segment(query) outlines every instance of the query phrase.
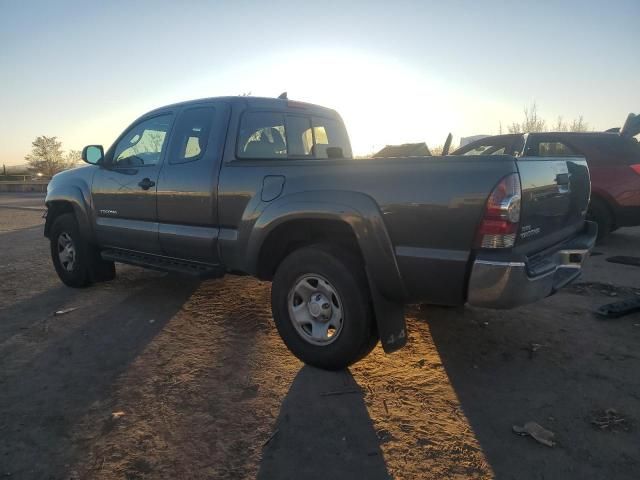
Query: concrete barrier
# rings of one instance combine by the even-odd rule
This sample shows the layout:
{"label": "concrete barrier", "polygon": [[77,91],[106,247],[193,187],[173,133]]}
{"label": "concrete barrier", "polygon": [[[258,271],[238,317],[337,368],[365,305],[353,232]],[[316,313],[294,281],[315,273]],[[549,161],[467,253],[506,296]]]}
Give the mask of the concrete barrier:
{"label": "concrete barrier", "polygon": [[46,193],[48,182],[44,182],[42,181],[38,182],[34,181],[29,182],[19,181],[0,181],[0,192],[37,192]]}

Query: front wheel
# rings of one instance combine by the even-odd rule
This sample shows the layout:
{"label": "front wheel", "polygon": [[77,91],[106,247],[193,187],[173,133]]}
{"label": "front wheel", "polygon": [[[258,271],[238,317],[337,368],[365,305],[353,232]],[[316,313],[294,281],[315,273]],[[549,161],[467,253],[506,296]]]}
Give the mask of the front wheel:
{"label": "front wheel", "polygon": [[279,266],[273,280],[271,297],[273,317],[280,335],[291,352],[303,362],[321,368],[332,370],[342,369],[364,357],[372,350],[377,342],[369,291],[362,264],[355,256],[340,249],[325,245],[316,245],[299,249],[288,255]]}
{"label": "front wheel", "polygon": [[63,214],[56,218],[51,228],[50,243],[51,257],[56,271],[59,277],[65,285],[77,288],[85,287],[93,282],[113,279],[115,275],[115,268],[113,263],[101,259],[98,251],[86,242],[81,236],[77,222],[73,214]]}

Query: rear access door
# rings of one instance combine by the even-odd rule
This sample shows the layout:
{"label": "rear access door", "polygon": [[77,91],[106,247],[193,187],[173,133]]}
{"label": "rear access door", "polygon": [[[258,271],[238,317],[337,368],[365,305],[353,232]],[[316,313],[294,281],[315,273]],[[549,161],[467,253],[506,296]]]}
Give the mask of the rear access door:
{"label": "rear access door", "polygon": [[524,149],[525,155],[518,158],[517,165],[520,174],[522,189],[521,228],[517,242],[519,246],[527,245],[527,250],[535,252],[562,241],[582,228],[589,202],[590,190],[590,180],[588,167],[584,157],[578,156],[566,145],[551,136],[547,137],[543,134],[529,134]]}

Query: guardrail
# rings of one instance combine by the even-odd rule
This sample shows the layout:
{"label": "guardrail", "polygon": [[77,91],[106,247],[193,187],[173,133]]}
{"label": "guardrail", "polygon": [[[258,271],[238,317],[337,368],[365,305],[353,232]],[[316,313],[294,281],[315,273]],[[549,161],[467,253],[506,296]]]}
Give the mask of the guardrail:
{"label": "guardrail", "polygon": [[46,193],[48,182],[46,181],[31,181],[27,182],[21,181],[0,181],[0,192],[35,192]]}

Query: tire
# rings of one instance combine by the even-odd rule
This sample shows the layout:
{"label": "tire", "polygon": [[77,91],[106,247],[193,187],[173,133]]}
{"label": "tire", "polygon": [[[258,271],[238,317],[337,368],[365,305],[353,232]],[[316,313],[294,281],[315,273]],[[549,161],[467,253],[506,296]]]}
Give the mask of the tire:
{"label": "tire", "polygon": [[587,219],[591,220],[597,223],[598,227],[597,243],[602,243],[614,228],[614,224],[613,217],[609,208],[603,201],[596,198],[592,198],[589,207],[587,215]]}
{"label": "tire", "polygon": [[279,266],[273,279],[271,297],[273,315],[279,334],[290,351],[304,363],[327,370],[337,370],[345,368],[363,358],[375,347],[378,339],[368,285],[362,264],[356,257],[339,248],[328,245],[315,245],[298,249],[286,257]]}
{"label": "tire", "polygon": [[83,288],[94,282],[114,279],[115,274],[115,267],[113,262],[104,261],[100,256],[99,251],[90,245],[81,236],[77,222],[74,215],[69,213],[61,215],[55,219],[51,229],[50,242],[51,257],[58,276],[65,285],[76,288]]}

